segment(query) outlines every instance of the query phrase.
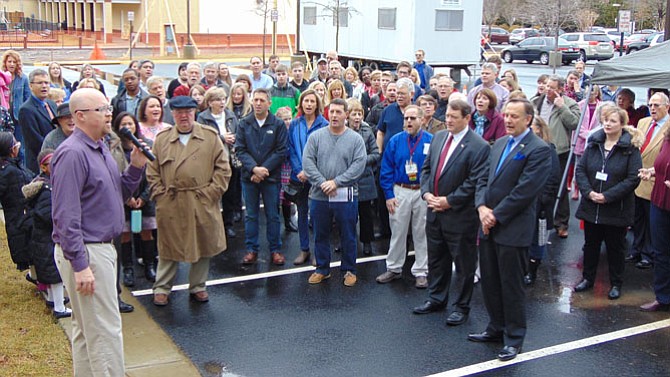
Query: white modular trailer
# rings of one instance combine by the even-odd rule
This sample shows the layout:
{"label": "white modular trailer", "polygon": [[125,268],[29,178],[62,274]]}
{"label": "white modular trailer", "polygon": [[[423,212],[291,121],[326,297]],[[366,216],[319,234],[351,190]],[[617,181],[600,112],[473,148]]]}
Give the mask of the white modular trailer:
{"label": "white modular trailer", "polygon": [[[426,53],[426,61],[433,66],[464,68],[478,63],[480,58],[480,41],[483,0],[339,0],[340,18],[338,53],[342,60],[353,60],[356,64],[385,63],[397,63],[402,60],[413,62],[416,49],[423,49]],[[335,50],[336,29],[334,15],[338,0],[299,0],[298,50],[307,52],[312,57],[320,55],[330,50]]]}

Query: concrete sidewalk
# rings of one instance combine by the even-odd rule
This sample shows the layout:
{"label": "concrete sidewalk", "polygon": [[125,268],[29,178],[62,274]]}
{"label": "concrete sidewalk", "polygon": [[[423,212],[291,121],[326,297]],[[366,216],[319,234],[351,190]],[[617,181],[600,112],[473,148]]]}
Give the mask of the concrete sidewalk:
{"label": "concrete sidewalk", "polygon": [[[125,289],[121,297],[126,302],[135,306],[134,312],[122,314],[125,364],[127,377],[182,377],[201,376],[198,370],[184,353],[174,344],[172,340],[163,330],[149,315],[142,305]],[[71,318],[58,320],[67,337],[71,340]]]}

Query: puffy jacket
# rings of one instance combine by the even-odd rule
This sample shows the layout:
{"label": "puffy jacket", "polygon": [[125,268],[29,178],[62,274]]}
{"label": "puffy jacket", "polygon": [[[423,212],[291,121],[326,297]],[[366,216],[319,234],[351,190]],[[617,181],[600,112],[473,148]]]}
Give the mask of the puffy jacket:
{"label": "puffy jacket", "polygon": [[[642,165],[639,147],[644,140],[644,136],[634,128],[626,126],[618,142],[613,147],[606,157],[604,147],[606,136],[602,129],[595,132],[588,140],[587,146],[576,168],[576,177],[582,197],[575,217],[591,223],[622,227],[633,225],[635,204],[634,197],[634,191],[639,183],[638,172]],[[604,194],[606,200],[605,204],[598,204],[588,199],[591,191]],[[600,172],[607,174],[606,180],[598,180],[595,175]]]}
{"label": "puffy jacket", "polygon": [[25,203],[25,199],[21,190],[23,186],[29,183],[32,179],[32,174],[26,169],[22,167],[18,158],[6,158],[0,160],[0,203],[3,207],[8,244],[12,260],[20,271],[28,268],[31,260],[29,249],[30,231],[32,227],[28,218],[24,215]]}
{"label": "puffy jacket", "polygon": [[32,221],[32,230],[30,240],[31,261],[35,267],[37,274],[37,279],[40,283],[47,284],[56,284],[62,281],[54,260],[54,244],[52,238],[53,226],[51,214],[51,187],[48,177],[41,175],[30,183],[22,187],[22,191],[26,201],[26,213]]}
{"label": "puffy jacket", "polygon": [[365,143],[367,156],[365,169],[363,174],[358,181],[358,198],[359,202],[373,200],[377,198],[377,192],[374,174],[374,172],[380,162],[381,158],[378,147],[376,143],[376,138],[371,127],[367,123],[363,122],[360,127],[356,132],[362,137]]}

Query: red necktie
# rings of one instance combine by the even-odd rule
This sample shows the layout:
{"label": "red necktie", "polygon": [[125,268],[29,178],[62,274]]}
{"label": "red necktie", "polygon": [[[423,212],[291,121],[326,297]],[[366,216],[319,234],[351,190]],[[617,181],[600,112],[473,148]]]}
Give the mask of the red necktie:
{"label": "red necktie", "polygon": [[654,131],[655,127],[657,126],[657,122],[655,121],[653,121],[647,133],[646,138],[644,143],[640,149],[641,154],[646,148],[651,141]]}
{"label": "red necktie", "polygon": [[50,118],[53,119],[54,117],[53,113],[50,108],[48,104],[48,103],[45,102],[44,105],[48,114],[49,114]]}
{"label": "red necktie", "polygon": [[444,166],[447,159],[448,152],[450,148],[453,139],[452,135],[449,135],[446,144],[441,153],[439,158],[437,167],[434,180],[434,195],[438,197],[438,181]]}

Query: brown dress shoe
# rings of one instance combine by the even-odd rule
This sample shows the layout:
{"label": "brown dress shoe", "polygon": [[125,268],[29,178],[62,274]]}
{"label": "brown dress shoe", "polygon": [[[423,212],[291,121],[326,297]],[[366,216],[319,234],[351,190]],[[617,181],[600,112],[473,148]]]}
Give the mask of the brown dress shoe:
{"label": "brown dress shoe", "polygon": [[278,252],[273,252],[271,255],[272,259],[272,263],[275,265],[280,265],[278,266],[284,265],[285,261],[285,259],[284,255]]}
{"label": "brown dress shoe", "polygon": [[153,304],[157,306],[166,306],[168,303],[168,296],[167,294],[159,293],[155,293],[154,296],[153,300]]}
{"label": "brown dress shoe", "polygon": [[309,261],[311,254],[309,251],[301,251],[299,255],[294,259],[293,264],[296,265],[300,265],[305,263],[308,261]]}
{"label": "brown dress shoe", "polygon": [[205,291],[198,291],[200,292],[192,293],[191,292],[190,297],[195,301],[203,303],[209,301],[209,297],[207,292]]}
{"label": "brown dress shoe", "polygon": [[242,261],[242,264],[247,265],[248,265],[256,263],[258,257],[257,253],[251,252],[247,252]]}

